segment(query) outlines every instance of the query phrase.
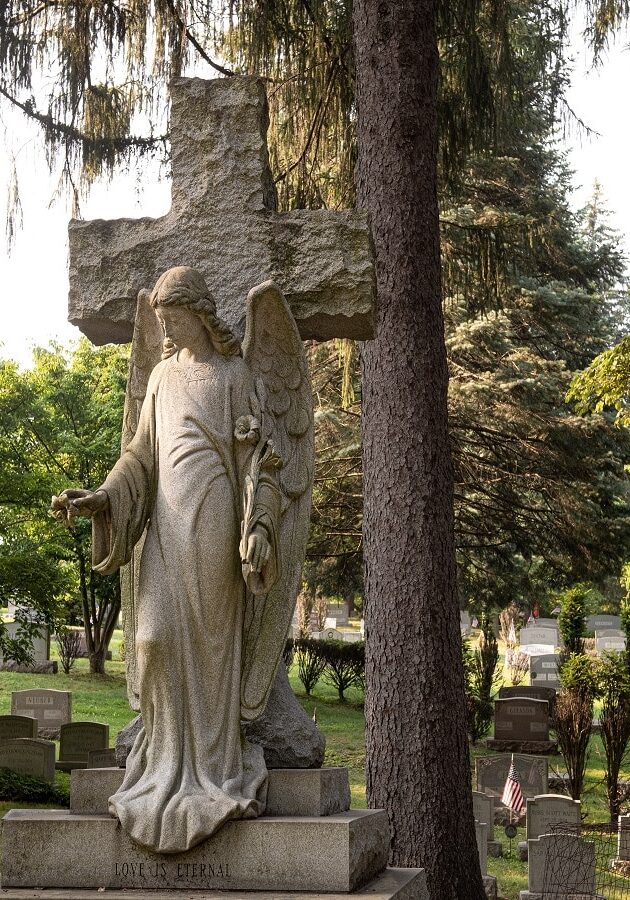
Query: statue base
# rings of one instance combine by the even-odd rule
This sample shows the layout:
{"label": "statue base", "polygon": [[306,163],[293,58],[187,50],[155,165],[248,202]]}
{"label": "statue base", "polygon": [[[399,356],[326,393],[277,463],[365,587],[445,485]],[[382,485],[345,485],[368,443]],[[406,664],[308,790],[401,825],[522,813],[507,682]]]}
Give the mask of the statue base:
{"label": "statue base", "polygon": [[[348,775],[346,769],[276,770],[270,773],[267,813],[258,819],[229,822],[214,835],[191,850],[180,854],[156,854],[134,844],[115,818],[107,814],[107,799],[122,781],[123,769],[74,770],[71,777],[71,810],[11,810],[3,819],[1,899],[54,898],[54,894],[40,889],[63,889],[64,900],[70,900],[73,888],[78,898],[96,896],[99,888],[113,898],[112,891],[125,891],[124,896],[156,899],[175,890],[250,892],[246,898],[289,898],[302,891],[305,900],[324,894],[328,897],[355,892],[352,896],[365,896],[403,900],[421,900],[428,897],[422,870],[386,870],[390,839],[387,816],[383,810],[350,810]],[[206,895],[225,898],[225,893]]]}

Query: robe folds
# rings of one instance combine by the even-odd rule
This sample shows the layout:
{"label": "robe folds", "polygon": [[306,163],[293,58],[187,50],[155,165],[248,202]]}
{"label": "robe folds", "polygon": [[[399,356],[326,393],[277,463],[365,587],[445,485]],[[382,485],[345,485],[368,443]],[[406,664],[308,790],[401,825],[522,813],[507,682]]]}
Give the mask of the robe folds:
{"label": "robe folds", "polygon": [[[234,431],[237,419],[256,416],[254,380],[241,357],[215,355],[209,363],[181,364],[175,356],[158,363],[151,376],[136,435],[102,486],[109,499],[109,509],[93,517],[93,567],[102,574],[110,574],[129,561],[135,544],[148,527],[141,557],[137,599],[136,647],[143,726],[129,755],[123,785],[109,800],[110,809],[134,841],[157,852],[174,853],[186,850],[210,836],[227,820],[256,817],[264,812],[267,773],[261,747],[246,742],[240,726],[240,685],[245,587],[239,553],[243,512],[243,487],[255,446]],[[281,498],[275,475],[263,472],[258,482],[250,528],[264,527],[273,551],[262,573],[263,584],[270,588],[279,572],[278,531]]]}

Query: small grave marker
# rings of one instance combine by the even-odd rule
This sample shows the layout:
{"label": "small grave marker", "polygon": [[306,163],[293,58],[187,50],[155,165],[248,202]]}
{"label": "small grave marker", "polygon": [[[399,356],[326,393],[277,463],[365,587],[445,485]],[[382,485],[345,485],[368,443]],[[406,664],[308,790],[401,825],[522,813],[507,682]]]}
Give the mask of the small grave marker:
{"label": "small grave marker", "polygon": [[19,773],[50,782],[54,781],[55,765],[55,744],[51,741],[39,739],[18,738],[6,741],[0,744],[0,768],[7,768]]}
{"label": "small grave marker", "polygon": [[37,720],[29,716],[11,715],[0,716],[0,743],[19,738],[27,738],[36,739],[38,736],[38,731]]}
{"label": "small grave marker", "polygon": [[109,726],[103,723],[89,722],[71,722],[60,727],[60,749],[57,767],[64,771],[70,771],[74,768],[86,768],[88,763],[88,753],[92,750],[104,750],[108,748],[109,742]]}

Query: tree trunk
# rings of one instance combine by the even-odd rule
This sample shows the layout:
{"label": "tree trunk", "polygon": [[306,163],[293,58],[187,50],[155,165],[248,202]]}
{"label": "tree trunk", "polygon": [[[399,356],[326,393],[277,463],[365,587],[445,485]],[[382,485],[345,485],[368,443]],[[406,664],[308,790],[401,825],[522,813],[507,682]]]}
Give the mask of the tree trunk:
{"label": "tree trunk", "polygon": [[447,368],[442,313],[437,194],[437,103],[438,57],[435,27],[436,3],[426,0],[354,0],[359,145],[358,204],[369,212],[375,245],[378,295],[376,339],[362,345],[364,490],[365,615],[367,639],[366,670],[367,786],[369,807],[384,807],[389,813],[392,840],[391,863],[397,866],[425,867],[432,900],[482,900],[484,896],[474,832],[453,533],[453,487],[447,423]]}
{"label": "tree trunk", "polygon": [[107,645],[102,644],[89,654],[90,674],[105,674],[105,662],[107,650]]}

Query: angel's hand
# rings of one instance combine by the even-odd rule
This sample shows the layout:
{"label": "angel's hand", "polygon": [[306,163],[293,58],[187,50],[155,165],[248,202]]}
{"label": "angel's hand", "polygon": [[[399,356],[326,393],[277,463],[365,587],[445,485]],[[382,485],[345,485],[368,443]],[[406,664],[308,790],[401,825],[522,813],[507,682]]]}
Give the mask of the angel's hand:
{"label": "angel's hand", "polygon": [[107,508],[109,504],[109,499],[106,492],[101,490],[94,492],[82,489],[67,489],[58,496],[53,496],[51,503],[51,515],[60,521],[67,527],[71,526],[74,518],[78,515],[90,517]]}
{"label": "angel's hand", "polygon": [[251,567],[251,572],[260,573],[266,563],[269,559],[271,554],[271,546],[265,529],[259,526],[254,528],[248,539],[246,561]]}

